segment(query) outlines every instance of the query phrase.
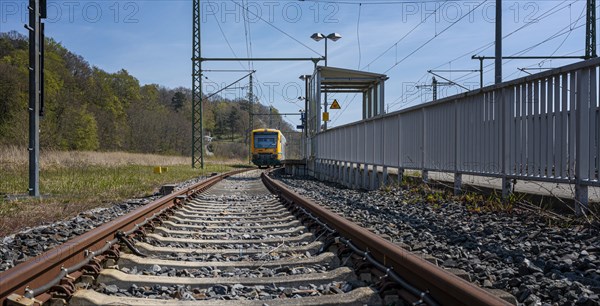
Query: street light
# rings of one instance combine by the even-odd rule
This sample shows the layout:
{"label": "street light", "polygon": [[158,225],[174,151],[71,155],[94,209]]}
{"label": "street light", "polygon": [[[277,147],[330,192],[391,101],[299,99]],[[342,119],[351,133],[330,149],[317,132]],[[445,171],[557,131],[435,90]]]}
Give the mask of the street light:
{"label": "street light", "polygon": [[341,34],[337,33],[330,33],[329,35],[325,36],[324,34],[320,33],[315,33],[311,35],[311,38],[317,42],[322,40],[325,39],[325,66],[327,66],[327,40],[331,40],[335,42],[341,38],[342,38]]}
{"label": "street light", "polygon": [[[320,41],[324,39],[325,41],[325,67],[327,67],[328,56],[327,55],[327,41],[330,40],[334,41],[334,42],[342,38],[341,34],[337,33],[330,33],[330,34],[326,36],[323,34],[318,32],[311,35],[311,38],[316,41]],[[325,101],[324,106],[324,112],[327,113],[328,102],[327,101],[327,93],[324,93],[324,97]],[[326,131],[327,127],[327,121],[325,121],[324,124],[324,128]]]}

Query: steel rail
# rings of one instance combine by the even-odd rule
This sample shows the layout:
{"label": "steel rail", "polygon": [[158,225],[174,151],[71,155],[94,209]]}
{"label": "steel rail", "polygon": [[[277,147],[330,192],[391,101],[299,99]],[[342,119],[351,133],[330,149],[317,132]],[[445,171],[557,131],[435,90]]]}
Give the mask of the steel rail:
{"label": "steel rail", "polygon": [[50,283],[59,275],[63,273],[64,267],[72,267],[81,264],[87,257],[86,253],[100,250],[104,248],[108,242],[118,239],[117,232],[126,232],[161,210],[174,206],[179,196],[188,196],[205,190],[223,179],[248,170],[244,169],[217,175],[149,203],[127,214],[74,238],[6,271],[0,273],[0,305],[4,305],[6,298],[14,293],[24,296],[27,290],[43,287]]}
{"label": "steel rail", "polygon": [[274,180],[263,172],[262,179],[267,187],[284,199],[309,210],[312,214],[325,222],[343,236],[362,249],[367,251],[377,260],[385,266],[392,267],[395,272],[421,291],[428,292],[431,296],[444,305],[511,305],[511,304],[460,278],[436,266],[348,220],[320,206],[313,201],[304,198],[281,183]]}

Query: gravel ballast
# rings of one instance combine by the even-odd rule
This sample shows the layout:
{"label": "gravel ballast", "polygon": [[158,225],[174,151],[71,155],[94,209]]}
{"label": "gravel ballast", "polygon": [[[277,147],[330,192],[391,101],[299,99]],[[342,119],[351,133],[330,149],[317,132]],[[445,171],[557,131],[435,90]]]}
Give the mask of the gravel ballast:
{"label": "gravel ballast", "polygon": [[[40,254],[54,247],[103,224],[113,220],[137,208],[149,203],[163,196],[159,194],[148,197],[136,199],[130,199],[106,208],[99,208],[80,213],[75,217],[69,220],[56,222],[49,224],[27,229],[17,233],[4,237],[0,238],[0,272],[8,270],[16,265]],[[175,190],[186,188],[205,179],[203,176],[178,184]]]}
{"label": "gravel ballast", "polygon": [[549,226],[545,220],[531,212],[515,209],[510,212],[471,212],[461,203],[449,202],[438,205],[428,204],[421,194],[415,194],[400,188],[394,188],[384,191],[363,191],[351,190],[336,184],[320,182],[309,178],[301,178],[275,174],[274,176],[303,196],[311,198],[316,202],[366,228],[402,246],[408,246],[414,253],[436,257],[440,266],[468,271],[472,282],[482,287],[504,290],[512,294],[524,305],[600,305],[600,261],[600,237],[598,231],[585,227],[566,226],[562,227]]}

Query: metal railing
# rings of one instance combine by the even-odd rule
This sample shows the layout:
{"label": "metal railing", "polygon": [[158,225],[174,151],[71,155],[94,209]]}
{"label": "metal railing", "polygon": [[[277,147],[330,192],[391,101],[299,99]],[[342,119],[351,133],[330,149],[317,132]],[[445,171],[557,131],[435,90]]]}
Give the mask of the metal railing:
{"label": "metal railing", "polygon": [[454,173],[460,181],[460,174],[499,177],[506,181],[514,179],[576,184],[576,202],[587,205],[587,186],[600,186],[599,175],[599,148],[600,142],[598,88],[598,74],[600,62],[597,58],[439,100],[377,117],[330,129],[316,135],[316,145],[314,151],[315,168],[322,164],[366,167],[377,167],[434,171]]}

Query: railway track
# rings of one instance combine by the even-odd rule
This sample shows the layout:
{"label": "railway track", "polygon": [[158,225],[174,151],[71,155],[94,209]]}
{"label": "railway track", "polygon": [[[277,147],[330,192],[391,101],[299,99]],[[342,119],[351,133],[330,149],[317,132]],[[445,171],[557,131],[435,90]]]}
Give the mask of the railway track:
{"label": "railway track", "polygon": [[284,186],[258,171],[218,176],[173,194],[77,238],[58,248],[41,255],[0,275],[0,297],[8,305],[60,304],[79,305],[374,305],[408,302],[412,304],[445,305],[501,305],[505,302],[455,276],[440,269],[290,191]]}

